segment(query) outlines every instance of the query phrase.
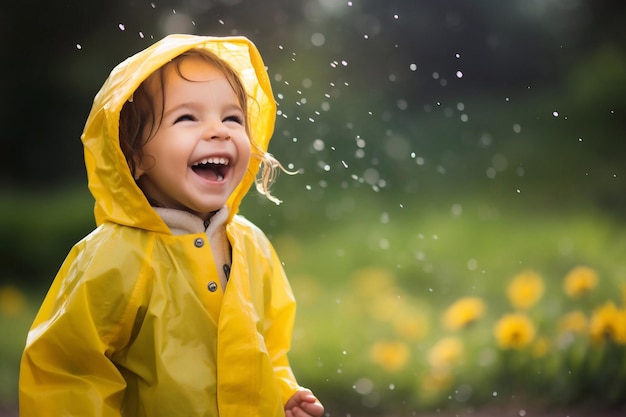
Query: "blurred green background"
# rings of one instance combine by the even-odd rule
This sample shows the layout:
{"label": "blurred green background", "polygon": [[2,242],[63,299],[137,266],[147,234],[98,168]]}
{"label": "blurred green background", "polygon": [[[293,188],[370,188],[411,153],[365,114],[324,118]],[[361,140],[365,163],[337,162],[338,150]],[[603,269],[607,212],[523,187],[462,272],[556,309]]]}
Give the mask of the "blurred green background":
{"label": "blurred green background", "polygon": [[624,407],[626,387],[626,227],[623,209],[626,203],[626,33],[623,29],[626,7],[620,2],[601,0],[518,0],[512,1],[364,0],[72,1],[60,2],[7,2],[0,12],[1,75],[0,243],[0,409],[15,413],[19,359],[31,320],[68,249],[94,227],[79,138],[94,96],[111,69],[120,61],[170,32],[248,36],[257,44],[269,69],[280,111],[270,151],[301,175],[279,177],[274,193],[285,202],[278,207],[251,193],[241,211],[265,230],[279,250],[300,304],[291,362],[302,384],[312,387],[333,415],[411,415],[416,412],[475,407],[496,402],[543,408],[571,405],[594,410]]}

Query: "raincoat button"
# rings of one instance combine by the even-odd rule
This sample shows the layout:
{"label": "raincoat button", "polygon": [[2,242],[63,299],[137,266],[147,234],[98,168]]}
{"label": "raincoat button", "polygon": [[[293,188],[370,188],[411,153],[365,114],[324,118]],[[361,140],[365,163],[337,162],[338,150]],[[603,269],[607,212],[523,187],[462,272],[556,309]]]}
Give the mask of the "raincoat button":
{"label": "raincoat button", "polygon": [[207,287],[210,292],[214,292],[216,291],[218,286],[217,286],[216,282],[212,281],[208,283]]}
{"label": "raincoat button", "polygon": [[204,240],[201,238],[196,238],[194,242],[195,247],[200,248],[204,246]]}

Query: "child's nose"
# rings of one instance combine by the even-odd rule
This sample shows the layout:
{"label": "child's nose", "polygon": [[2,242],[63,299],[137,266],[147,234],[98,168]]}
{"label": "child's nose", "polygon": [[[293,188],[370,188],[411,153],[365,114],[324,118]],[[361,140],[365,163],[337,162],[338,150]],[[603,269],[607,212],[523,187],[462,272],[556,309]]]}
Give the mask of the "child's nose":
{"label": "child's nose", "polygon": [[206,126],[204,137],[211,140],[216,139],[224,139],[222,140],[230,139],[230,133],[228,128],[224,122],[220,120],[215,120],[207,123],[207,128]]}

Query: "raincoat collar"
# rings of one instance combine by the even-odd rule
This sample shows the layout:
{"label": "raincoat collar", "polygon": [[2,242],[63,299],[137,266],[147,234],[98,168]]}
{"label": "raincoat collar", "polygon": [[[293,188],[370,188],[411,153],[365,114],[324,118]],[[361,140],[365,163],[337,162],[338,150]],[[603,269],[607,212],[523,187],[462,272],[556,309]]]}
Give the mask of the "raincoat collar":
{"label": "raincoat collar", "polygon": [[[151,206],[133,179],[119,144],[119,114],[124,104],[143,81],[152,73],[178,55],[192,48],[207,48],[229,63],[238,73],[248,93],[248,112],[250,139],[260,149],[266,152],[274,128],[276,108],[268,75],[259,52],[254,44],[245,37],[214,37],[178,34],[168,36],[142,51],[128,58],[114,68],[96,96],[81,138],[83,144],[90,191],[95,199],[95,217],[97,226],[106,221],[163,233],[171,233],[166,224]],[[243,198],[255,180],[259,167],[259,159],[252,156],[246,175],[227,202],[229,216],[228,221],[236,214]]]}

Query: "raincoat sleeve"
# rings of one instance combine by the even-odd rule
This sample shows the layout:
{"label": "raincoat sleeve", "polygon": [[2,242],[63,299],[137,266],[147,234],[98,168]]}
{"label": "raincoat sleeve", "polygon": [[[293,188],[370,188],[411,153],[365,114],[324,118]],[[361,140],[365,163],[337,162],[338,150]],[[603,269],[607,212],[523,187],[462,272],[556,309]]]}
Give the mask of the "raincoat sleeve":
{"label": "raincoat sleeve", "polygon": [[128,279],[133,276],[139,276],[140,262],[119,261],[121,255],[109,242],[94,250],[88,242],[83,241],[74,247],[59,271],[37,315],[29,333],[21,364],[20,375],[20,412],[22,417],[72,416],[95,417],[119,417],[126,383],[122,375],[110,358],[128,342],[135,309],[130,301],[136,289],[138,280]]}
{"label": "raincoat sleeve", "polygon": [[290,348],[296,309],[296,305],[294,297],[280,260],[272,245],[268,241],[271,263],[271,300],[269,308],[266,308],[265,327],[265,337],[267,348],[271,358],[274,371],[278,382],[283,404],[300,388],[290,366],[287,355]]}

